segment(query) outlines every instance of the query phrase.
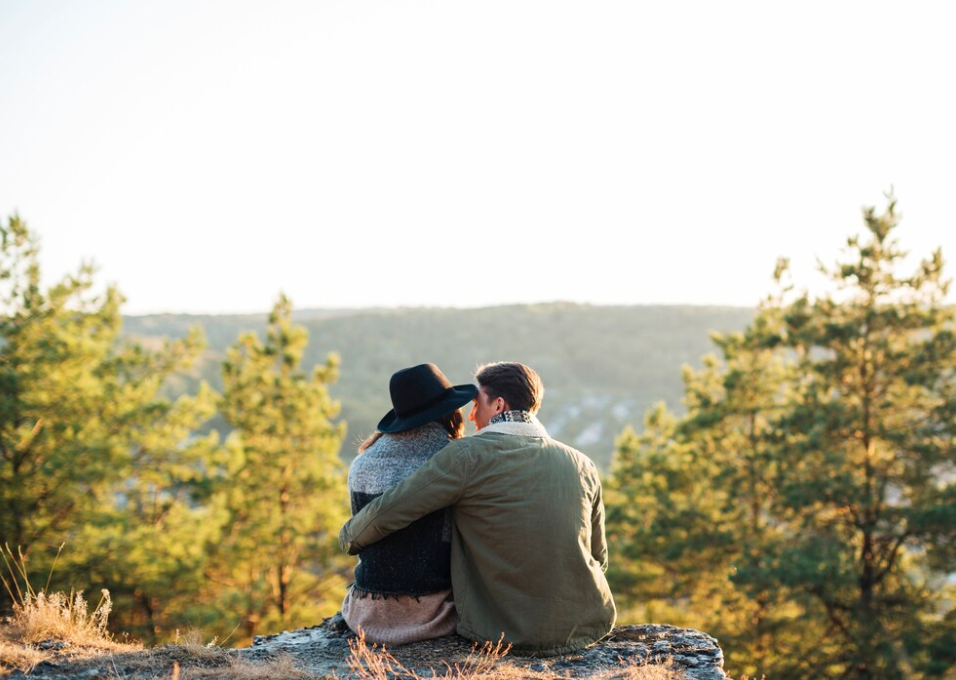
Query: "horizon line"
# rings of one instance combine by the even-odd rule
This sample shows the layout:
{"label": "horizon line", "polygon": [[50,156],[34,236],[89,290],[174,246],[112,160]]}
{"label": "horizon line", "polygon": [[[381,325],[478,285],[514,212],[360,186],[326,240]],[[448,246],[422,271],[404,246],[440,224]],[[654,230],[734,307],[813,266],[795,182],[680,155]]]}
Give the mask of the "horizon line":
{"label": "horizon line", "polygon": [[[442,305],[438,304],[346,306],[340,307],[293,307],[293,315],[306,312],[341,313],[387,312],[419,310],[449,310],[472,311],[513,307],[556,306],[560,305],[580,307],[668,307],[719,308],[744,310],[755,309],[760,304],[746,305],[723,303],[677,302],[625,303],[601,303],[564,300],[551,300],[532,302],[515,302],[468,305]],[[121,313],[121,317],[186,316],[224,317],[268,315],[271,310],[247,311],[165,311]]]}

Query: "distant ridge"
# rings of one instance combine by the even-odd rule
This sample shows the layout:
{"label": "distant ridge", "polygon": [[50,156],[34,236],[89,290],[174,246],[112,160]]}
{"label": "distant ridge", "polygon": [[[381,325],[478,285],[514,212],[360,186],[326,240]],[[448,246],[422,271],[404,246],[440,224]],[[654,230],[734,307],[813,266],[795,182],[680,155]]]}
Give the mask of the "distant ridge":
{"label": "distant ridge", "polygon": [[[660,305],[604,306],[564,302],[472,308],[295,309],[292,319],[309,330],[310,340],[304,362],[309,368],[334,350],[341,356],[341,378],[332,388],[332,395],[342,402],[342,416],[350,427],[343,458],[352,458],[355,440],[369,433],[390,406],[387,385],[392,371],[429,360],[439,364],[453,382],[468,382],[477,364],[501,359],[526,362],[541,374],[547,391],[540,417],[552,435],[582,450],[606,470],[616,437],[627,423],[639,427],[646,409],[660,399],[679,410],[682,391],[680,368],[683,363],[698,365],[701,356],[713,350],[708,332],[742,330],[752,318],[755,309],[724,306]],[[220,389],[219,365],[225,349],[244,331],[264,332],[268,313],[215,315],[187,314],[155,314],[124,317],[124,333],[148,342],[164,337],[183,337],[191,326],[202,326],[210,346],[195,371],[169,386],[171,394],[193,389],[202,378]]]}

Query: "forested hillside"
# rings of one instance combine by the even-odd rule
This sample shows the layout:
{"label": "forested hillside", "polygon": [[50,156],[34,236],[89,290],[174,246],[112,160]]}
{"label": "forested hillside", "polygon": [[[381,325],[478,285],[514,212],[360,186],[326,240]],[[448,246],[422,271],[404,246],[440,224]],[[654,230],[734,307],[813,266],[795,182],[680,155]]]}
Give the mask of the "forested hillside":
{"label": "forested hillside", "polygon": [[[699,365],[701,356],[713,350],[709,332],[742,330],[753,316],[753,310],[731,307],[644,306],[613,307],[556,303],[469,309],[420,308],[393,310],[295,310],[293,319],[308,330],[310,341],[303,360],[306,367],[324,362],[329,351],[341,356],[340,378],[329,390],[343,404],[341,417],[349,426],[342,456],[350,458],[355,440],[373,430],[380,417],[389,409],[388,380],[394,370],[423,362],[436,362],[454,383],[471,381],[475,366],[486,361],[517,360],[533,366],[542,376],[547,390],[541,417],[551,434],[575,445],[606,469],[618,434],[626,424],[641,422],[645,411],[655,402],[665,400],[670,408],[680,411],[683,389],[679,372],[684,363]],[[176,395],[193,392],[201,379],[221,390],[221,364],[225,350],[243,330],[264,331],[267,314],[227,316],[157,315],[124,317],[124,332],[147,343],[163,337],[185,337],[190,327],[202,327],[209,347],[187,379],[176,378],[169,389]]]}
{"label": "forested hillside", "polygon": [[0,233],[0,502],[0,539],[15,586],[0,590],[0,612],[32,604],[29,579],[58,591],[109,589],[114,628],[153,644],[190,625],[244,645],[256,635],[313,624],[338,609],[355,564],[338,546],[337,534],[349,511],[344,459],[389,408],[388,381],[394,370],[428,360],[440,364],[454,382],[466,382],[481,361],[519,360],[539,369],[548,391],[541,417],[554,435],[577,446],[603,466],[610,578],[620,622],[663,622],[709,631],[722,641],[730,665],[751,678],[949,679],[956,664],[956,320],[940,249],[911,266],[896,236],[899,217],[891,196],[885,211],[864,210],[865,232],[849,237],[835,264],[822,267],[830,290],[814,296],[791,280],[786,259],[778,261],[772,289],[756,310],[700,307],[600,307],[558,303],[478,309],[298,310],[281,294],[269,315],[120,317],[123,296],[114,285],[99,293],[89,264],[44,289],[36,236],[15,216]]}

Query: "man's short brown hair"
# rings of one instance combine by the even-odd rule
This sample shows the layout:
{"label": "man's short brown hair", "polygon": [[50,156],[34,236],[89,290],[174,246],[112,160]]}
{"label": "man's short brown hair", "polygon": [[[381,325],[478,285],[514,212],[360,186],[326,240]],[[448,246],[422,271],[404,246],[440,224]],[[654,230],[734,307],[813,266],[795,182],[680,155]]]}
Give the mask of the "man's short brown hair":
{"label": "man's short brown hair", "polygon": [[502,397],[512,410],[520,410],[536,413],[540,407],[544,393],[544,387],[538,374],[532,368],[517,362],[498,362],[481,365],[476,371],[475,378],[491,399]]}

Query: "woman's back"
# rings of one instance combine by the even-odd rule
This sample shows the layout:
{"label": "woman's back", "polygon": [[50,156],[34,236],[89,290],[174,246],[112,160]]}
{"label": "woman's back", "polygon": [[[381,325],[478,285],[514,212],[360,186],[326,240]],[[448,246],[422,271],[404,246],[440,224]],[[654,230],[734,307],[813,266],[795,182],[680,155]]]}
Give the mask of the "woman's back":
{"label": "woman's back", "polygon": [[[383,594],[423,595],[450,588],[450,550],[451,528],[447,510],[440,510],[419,520],[363,551],[355,571],[355,585],[362,590]],[[431,422],[411,430],[397,433],[384,433],[354,460],[350,468],[348,480],[352,514],[357,513],[368,503],[409,476],[449,442],[449,433],[440,423]]]}
{"label": "woman's back", "polygon": [[[453,634],[456,629],[456,614],[450,585],[451,531],[450,511],[443,509],[422,518],[363,552],[355,571],[355,582],[348,590],[342,604],[342,618],[353,631],[363,631],[370,642],[400,644]],[[373,499],[400,483],[427,462],[452,439],[463,435],[462,407],[477,396],[477,388],[471,384],[452,385],[437,366],[429,363],[399,370],[390,378],[389,391],[393,407],[380,421],[376,432],[361,445],[358,456],[351,465],[348,481],[352,513],[357,513]]]}

